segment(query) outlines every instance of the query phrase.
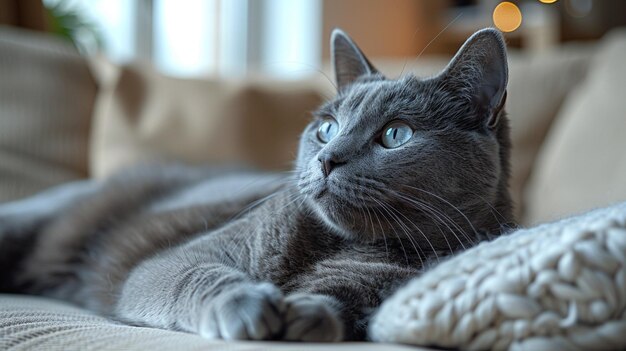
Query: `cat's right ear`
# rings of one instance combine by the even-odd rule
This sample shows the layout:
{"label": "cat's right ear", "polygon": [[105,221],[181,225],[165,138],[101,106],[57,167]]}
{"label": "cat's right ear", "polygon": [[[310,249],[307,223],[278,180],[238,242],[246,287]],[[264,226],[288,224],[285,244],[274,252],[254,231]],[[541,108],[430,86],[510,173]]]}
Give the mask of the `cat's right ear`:
{"label": "cat's right ear", "polygon": [[475,105],[489,127],[493,127],[497,124],[499,113],[502,109],[506,99],[506,89],[508,78],[508,71],[507,58],[504,39],[501,33],[495,29],[489,28],[478,31],[469,38],[461,48],[444,71],[442,75],[448,86],[453,89]]}
{"label": "cat's right ear", "polygon": [[333,30],[331,37],[331,54],[333,66],[335,74],[335,81],[339,92],[355,81],[359,77],[363,75],[375,74],[377,71],[359,48],[349,36],[339,28]]}

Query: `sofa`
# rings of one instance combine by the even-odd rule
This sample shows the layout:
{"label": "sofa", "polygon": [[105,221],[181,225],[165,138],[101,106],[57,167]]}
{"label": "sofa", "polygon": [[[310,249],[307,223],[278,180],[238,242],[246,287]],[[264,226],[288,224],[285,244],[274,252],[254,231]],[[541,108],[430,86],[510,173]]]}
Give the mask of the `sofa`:
{"label": "sofa", "polygon": [[[147,63],[115,65],[100,57],[82,57],[69,43],[49,35],[0,26],[0,203],[26,197],[51,186],[78,179],[104,177],[122,168],[138,163],[175,162],[209,165],[238,164],[273,171],[287,171],[294,157],[299,132],[310,118],[309,112],[334,93],[328,68],[311,77],[290,81],[277,81],[267,77],[251,76],[244,80],[208,78],[202,79],[182,79],[163,76]],[[622,85],[626,78],[626,29],[617,29],[596,42],[567,44],[552,50],[536,53],[511,50],[507,111],[511,121],[513,149],[511,189],[519,226],[530,226],[626,200],[626,93]],[[39,349],[64,350],[78,349],[139,350],[191,349],[224,350],[303,350],[330,349],[329,345],[244,342],[229,343],[206,340],[193,335],[153,329],[127,326],[58,301],[26,296],[0,295],[0,349],[23,350]],[[448,59],[443,56],[401,60],[374,59],[374,64],[390,78],[409,71],[425,77],[443,68]],[[388,350],[419,349],[399,345],[360,343],[333,344],[331,349]]]}

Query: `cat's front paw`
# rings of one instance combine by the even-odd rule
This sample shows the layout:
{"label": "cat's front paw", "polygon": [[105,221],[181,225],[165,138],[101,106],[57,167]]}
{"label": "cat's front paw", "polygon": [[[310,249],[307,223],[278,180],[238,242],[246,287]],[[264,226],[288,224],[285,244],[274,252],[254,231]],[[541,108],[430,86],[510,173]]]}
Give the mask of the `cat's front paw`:
{"label": "cat's front paw", "polygon": [[283,295],[277,287],[268,283],[261,283],[243,286],[239,289],[226,293],[212,302],[210,310],[200,330],[201,335],[208,338],[219,338],[229,340],[265,340],[276,339],[283,329],[284,324],[283,319],[286,305]]}
{"label": "cat's front paw", "polygon": [[335,342],[343,340],[344,336],[344,326],[336,307],[333,298],[324,295],[302,294],[295,294],[286,297],[287,309],[285,317],[286,329],[283,339],[291,341],[318,342]]}

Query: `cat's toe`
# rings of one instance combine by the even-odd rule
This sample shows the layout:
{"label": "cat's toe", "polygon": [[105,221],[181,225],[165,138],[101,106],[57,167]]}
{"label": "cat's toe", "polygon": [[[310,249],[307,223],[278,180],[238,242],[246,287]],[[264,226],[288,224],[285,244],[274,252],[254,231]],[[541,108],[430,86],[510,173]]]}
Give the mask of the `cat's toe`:
{"label": "cat's toe", "polygon": [[283,295],[278,288],[268,282],[244,287],[236,291],[229,292],[227,296],[214,302],[214,307],[204,335],[209,337],[230,340],[266,340],[275,339],[282,330],[284,324],[282,316],[285,312],[285,304]]}
{"label": "cat's toe", "polygon": [[327,296],[322,295],[300,294],[294,294],[286,298],[287,305],[286,320],[286,331],[283,338],[290,341],[317,342],[335,342],[343,340],[344,334],[344,329],[343,324],[334,305],[334,300]]}

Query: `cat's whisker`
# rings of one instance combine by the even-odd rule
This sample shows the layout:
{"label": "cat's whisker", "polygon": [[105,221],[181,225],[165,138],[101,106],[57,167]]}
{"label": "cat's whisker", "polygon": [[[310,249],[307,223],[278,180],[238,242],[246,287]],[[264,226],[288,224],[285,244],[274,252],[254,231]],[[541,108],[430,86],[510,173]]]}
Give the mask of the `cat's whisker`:
{"label": "cat's whisker", "polygon": [[[507,225],[512,224],[516,227],[517,223],[510,223],[502,213],[495,208],[492,204],[479,194],[476,193],[472,191],[468,191],[472,194],[480,199],[490,208],[491,212],[494,216],[494,218],[498,223],[501,228],[504,227],[509,226]],[[500,219],[504,220],[505,222],[506,223],[501,223]]]}
{"label": "cat's whisker", "polygon": [[465,247],[463,241],[459,238],[455,232],[448,223],[452,224],[457,230],[463,233],[463,229],[461,227],[442,211],[416,198],[410,197],[398,192],[395,192],[396,196],[412,205],[419,210],[423,212],[432,219],[434,224],[439,228],[442,235],[447,244],[451,251],[453,250],[446,236],[441,229],[437,224],[437,221],[441,222],[454,236],[464,249]]}
{"label": "cat's whisker", "polygon": [[301,201],[298,205],[298,207],[297,205],[298,212],[302,210],[302,207],[306,201],[306,197],[304,196],[299,196],[301,197]]}
{"label": "cat's whisker", "polygon": [[[387,222],[389,226],[392,230],[394,234],[397,238],[403,252],[406,262],[407,265],[410,265],[409,261],[408,256],[401,238],[400,237],[397,232],[397,231],[396,227],[392,225],[388,218],[388,216],[385,216],[382,212],[381,215]],[[379,201],[372,197],[371,199],[376,203],[378,204],[380,208],[388,212],[388,211],[385,207],[381,205]],[[372,209],[377,210],[376,206]]]}
{"label": "cat's whisker", "polygon": [[[423,201],[417,201],[421,205],[419,205],[433,220],[433,218],[443,224],[453,236],[460,245],[462,249],[466,249],[467,242],[472,243],[471,238],[466,234],[464,229],[451,217],[441,209],[427,202]],[[461,240],[459,234],[468,241]],[[450,242],[446,240],[449,247],[450,247]],[[447,239],[446,235],[443,239]],[[451,247],[450,251],[454,251]]]}
{"label": "cat's whisker", "polygon": [[[311,64],[308,64],[300,61],[286,60],[279,60],[281,61],[266,62],[260,66],[266,68],[270,68],[273,66],[283,66],[287,64],[296,64],[301,66],[305,68],[299,70],[295,69],[291,70],[292,73],[306,72],[310,72],[312,71],[320,74],[335,88],[335,92],[339,90],[337,86],[333,80],[321,69]],[[329,100],[330,100],[330,97],[325,97]]]}
{"label": "cat's whisker", "polygon": [[[417,251],[419,247],[419,251],[418,255],[423,255],[425,259],[427,256],[423,250],[420,245],[415,246],[414,238],[409,234],[410,228],[397,216],[401,216],[418,231],[430,247],[433,253],[436,257],[437,261],[439,261],[438,254],[429,238],[425,234],[415,223],[408,218],[400,211],[395,208],[382,200],[383,204],[387,206],[398,215],[394,215],[394,216],[399,224],[405,228],[405,231],[409,240],[416,250]],[[424,263],[420,257],[420,261],[422,261],[422,266]]]}
{"label": "cat's whisker", "polygon": [[268,200],[286,192],[290,189],[288,187],[286,188],[270,194],[266,196],[251,203],[230,219],[231,221],[239,218],[253,209],[259,206]]}
{"label": "cat's whisker", "polygon": [[[274,177],[268,180],[267,178],[262,176],[258,176],[257,178],[245,184],[239,188],[237,192],[234,193],[235,196],[242,193],[247,190],[251,189],[254,186],[259,186],[259,183],[266,182],[265,186],[270,186],[274,184],[281,184],[286,180],[281,177]],[[281,175],[290,173],[288,170],[283,172],[277,172],[276,175]],[[291,178],[287,177],[287,181]]]}
{"label": "cat's whisker", "polygon": [[467,216],[456,206],[447,200],[440,196],[429,191],[423,189],[408,185],[405,185],[405,186],[421,192],[425,193],[438,199],[451,207],[465,219],[474,233],[478,236],[478,233],[474,226]]}
{"label": "cat's whisker", "polygon": [[287,203],[283,206],[273,211],[275,211],[278,213],[291,205],[297,201],[300,200],[300,194],[296,192],[289,194],[290,198],[289,196]]}
{"label": "cat's whisker", "polygon": [[[415,203],[418,203],[421,208],[431,215],[431,218],[434,217],[446,226],[446,227],[455,237],[460,244],[465,249],[464,243],[457,235],[455,231],[456,230],[468,240],[472,241],[466,234],[464,229],[449,215],[442,210],[431,203],[409,196],[409,199]],[[451,224],[453,228],[450,227]]]}
{"label": "cat's whisker", "polygon": [[[439,225],[439,223],[443,224],[448,231],[453,235],[457,242],[459,242],[462,248],[465,249],[464,243],[463,242],[456,233],[455,229],[460,232],[464,231],[456,224],[456,222],[440,210],[439,209],[428,206],[428,204],[420,202],[418,205],[421,210],[431,219],[442,235],[450,252],[455,252],[451,244],[446,231],[443,231]],[[453,228],[448,224],[452,224]]]}
{"label": "cat's whisker", "polygon": [[[401,212],[397,210],[395,211],[400,215],[416,229],[424,239],[430,248],[438,262],[439,262],[440,258],[438,252],[435,248],[432,242],[420,227],[415,223],[408,218]],[[435,223],[435,225],[448,245],[451,251],[452,249],[449,242],[448,243],[448,239],[441,229],[438,224]]]}
{"label": "cat's whisker", "polygon": [[[387,241],[385,232],[377,212],[376,213],[375,208],[372,208],[372,212],[375,216],[378,223],[385,246],[385,249],[387,258],[388,260],[390,256],[389,255],[388,243]],[[365,207],[368,211],[369,214],[369,207]]]}
{"label": "cat's whisker", "polygon": [[[415,244],[410,234],[406,233],[409,229],[398,216],[393,212],[395,212],[404,217],[424,238],[429,245],[438,262],[439,260],[438,253],[435,249],[430,240],[420,228],[411,221],[401,212],[386,203],[375,200],[382,197],[371,194],[370,193],[368,188],[360,189],[361,194],[367,197],[387,212],[387,216],[382,216],[385,217],[390,216],[406,234],[415,249]],[[452,228],[441,218],[439,214],[446,216],[442,211],[438,211],[429,207],[423,208],[424,206],[421,202],[416,205],[422,206],[422,211],[426,211],[428,216],[435,217],[445,225],[453,234],[462,246],[464,247],[464,243],[458,237]],[[442,235],[451,253],[453,250],[451,245],[439,226],[435,220],[435,224]],[[377,185],[382,184],[382,182],[355,175],[359,181],[368,180]],[[344,187],[354,196],[356,196],[356,190],[353,188]],[[452,223],[455,224],[447,215],[445,218]],[[456,225],[459,231],[463,230],[457,225]],[[417,252],[419,257],[421,257],[419,252]],[[395,230],[395,226],[391,228]],[[395,233],[397,237],[399,234]]]}
{"label": "cat's whisker", "polygon": [[[383,208],[387,208],[389,213],[395,221],[402,229],[407,238],[413,247],[418,257],[422,268],[424,265],[424,261],[422,257],[426,258],[426,256],[421,249],[418,250],[419,245],[416,245],[411,235],[408,227],[404,224],[402,220],[393,213],[393,211],[400,213],[390,205],[381,200],[380,204]],[[426,238],[427,242],[431,242]]]}
{"label": "cat's whisker", "polygon": [[[446,235],[437,222],[438,221],[433,221],[437,229],[441,235],[441,236],[445,241],[448,247],[450,252],[454,252],[453,251],[452,247]],[[438,254],[436,250],[435,251],[435,255],[438,263],[439,262],[440,262]],[[432,219],[432,217],[428,216]]]}
{"label": "cat's whisker", "polygon": [[[403,65],[402,69],[400,73],[400,77],[401,76],[404,74],[404,70],[406,69],[407,64],[409,60],[409,57],[408,54]],[[414,41],[416,37],[418,32],[420,31],[420,27],[418,27],[414,32],[412,36],[411,41],[412,42]]]}
{"label": "cat's whisker", "polygon": [[[356,207],[358,208],[358,209],[362,219],[364,220],[362,222],[365,226],[365,231],[368,232],[367,225],[368,225],[367,218],[365,214],[365,212],[363,208],[365,207],[365,202],[361,199],[359,201],[361,205]],[[373,230],[373,225],[371,229]]]}
{"label": "cat's whisker", "polygon": [[461,12],[442,29],[434,38],[430,40],[427,44],[420,52],[417,56],[417,57],[413,59],[413,62],[416,62],[421,56],[430,46],[436,40],[455,22],[463,15],[463,12]]}

